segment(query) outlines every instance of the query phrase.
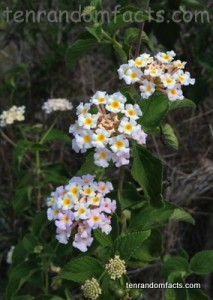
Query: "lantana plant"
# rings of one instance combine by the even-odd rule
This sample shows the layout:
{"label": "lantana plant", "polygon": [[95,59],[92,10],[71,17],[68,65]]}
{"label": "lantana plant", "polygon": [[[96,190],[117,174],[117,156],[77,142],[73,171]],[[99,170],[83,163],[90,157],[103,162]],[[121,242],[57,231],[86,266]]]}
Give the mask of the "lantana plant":
{"label": "lantana plant", "polygon": [[[80,299],[101,300],[116,299],[131,300],[148,299],[144,288],[130,288],[133,282],[132,275],[136,270],[141,271],[155,262],[161,270],[161,281],[171,284],[181,282],[182,289],[176,289],[172,287],[164,291],[165,300],[177,299],[188,300],[196,299],[205,300],[209,298],[199,289],[189,290],[185,285],[189,276],[207,274],[213,270],[213,251],[209,250],[198,252],[190,260],[183,248],[169,254],[163,247],[162,227],[173,221],[183,221],[194,224],[194,219],[187,211],[166,199],[163,189],[163,162],[149,150],[148,143],[152,136],[164,137],[166,143],[177,150],[178,142],[173,129],[165,120],[167,115],[174,109],[188,106],[195,107],[194,101],[184,98],[182,87],[195,83],[189,72],[183,70],[187,63],[175,58],[175,51],[158,52],[154,56],[149,53],[133,54],[127,40],[119,43],[116,33],[120,28],[114,20],[105,27],[94,14],[98,11],[101,1],[92,1],[90,7],[84,10],[84,15],[89,15],[93,21],[67,51],[66,59],[72,67],[77,57],[95,45],[110,46],[122,62],[118,69],[119,77],[125,85],[110,95],[107,91],[96,91],[87,102],[79,101],[74,110],[75,103],[62,98],[47,99],[41,107],[46,120],[56,117],[51,126],[40,124],[29,126],[23,123],[20,128],[20,140],[16,143],[7,136],[5,127],[12,126],[13,121],[24,121],[25,107],[13,107],[0,115],[0,134],[14,147],[13,156],[13,166],[16,172],[17,182],[13,205],[14,212],[20,216],[25,212],[27,216],[24,225],[31,222],[32,226],[22,239],[8,249],[9,277],[5,300],[61,300]],[[57,163],[47,161],[47,154],[55,142],[62,143]],[[64,161],[63,150],[66,143],[66,155],[73,155],[72,162],[84,161],[75,174]],[[70,117],[67,132],[57,129],[57,119],[65,114]],[[146,13],[140,10],[143,22],[148,17]],[[137,10],[132,9],[133,16]]]}

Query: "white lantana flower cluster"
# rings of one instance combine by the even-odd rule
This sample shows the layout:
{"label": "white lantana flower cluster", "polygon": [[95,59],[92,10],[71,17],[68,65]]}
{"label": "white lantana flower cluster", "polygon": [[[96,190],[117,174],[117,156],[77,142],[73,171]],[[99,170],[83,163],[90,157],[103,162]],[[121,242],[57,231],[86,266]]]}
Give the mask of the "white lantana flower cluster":
{"label": "white lantana flower cluster", "polygon": [[[111,95],[107,95],[106,92],[97,91],[90,101],[91,102],[85,104],[81,103],[77,108],[78,119],[75,124],[70,126],[69,132],[73,134],[75,138],[73,139],[72,144],[73,149],[78,153],[80,152],[84,153],[89,149],[95,147],[94,161],[97,166],[104,167],[108,167],[111,160],[115,163],[116,167],[120,167],[122,165],[129,164],[130,152],[129,143],[129,139],[132,139],[141,145],[146,143],[146,135],[137,121],[142,114],[140,107],[136,104],[125,104],[127,100],[119,91]],[[91,108],[95,107],[96,108],[94,113],[90,112]]]}
{"label": "white lantana flower cluster", "polygon": [[60,99],[48,99],[42,106],[42,110],[44,110],[46,114],[49,114],[56,111],[65,111],[72,110],[73,108],[73,106],[71,102],[70,102],[66,99],[62,99],[58,98]]}
{"label": "white lantana flower cluster", "polygon": [[195,81],[191,76],[189,72],[185,72],[184,70],[186,63],[179,60],[173,60],[176,55],[174,51],[167,51],[166,53],[160,52],[153,57],[146,53],[142,54],[134,60],[132,59],[128,61],[128,64],[122,64],[118,70],[119,78],[124,80],[128,85],[131,84],[138,83],[142,98],[147,99],[157,90],[165,94],[167,94],[170,101],[181,100],[184,98],[182,88],[181,86],[194,85]]}
{"label": "white lantana flower cluster", "polygon": [[111,230],[111,217],[115,211],[117,202],[106,197],[106,194],[113,190],[112,184],[109,182],[94,182],[94,176],[88,174],[81,177],[73,177],[66,186],[61,186],[56,189],[56,191],[51,193],[51,197],[47,198],[47,204],[48,208],[47,212],[48,220],[54,220],[55,224],[57,228],[56,233],[56,238],[60,243],[67,244],[72,233],[74,233],[74,237],[73,246],[83,252],[87,251],[87,249],[92,243],[93,239],[92,234],[92,230],[100,228],[103,233],[109,234]]}
{"label": "white lantana flower cluster", "polygon": [[24,114],[25,112],[25,106],[22,106],[18,107],[14,105],[9,110],[5,111],[4,110],[0,116],[0,127],[5,127],[12,124],[16,121],[23,121],[25,118]]}

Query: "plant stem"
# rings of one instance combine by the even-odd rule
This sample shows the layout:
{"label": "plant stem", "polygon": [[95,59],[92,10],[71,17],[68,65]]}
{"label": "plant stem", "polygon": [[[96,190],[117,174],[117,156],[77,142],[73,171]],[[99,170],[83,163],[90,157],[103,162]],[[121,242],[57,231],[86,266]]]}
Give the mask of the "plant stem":
{"label": "plant stem", "polygon": [[40,175],[41,171],[40,166],[40,154],[39,150],[36,150],[36,171],[35,169],[36,173],[36,198],[37,208],[39,212],[41,208],[41,197],[40,180]]}

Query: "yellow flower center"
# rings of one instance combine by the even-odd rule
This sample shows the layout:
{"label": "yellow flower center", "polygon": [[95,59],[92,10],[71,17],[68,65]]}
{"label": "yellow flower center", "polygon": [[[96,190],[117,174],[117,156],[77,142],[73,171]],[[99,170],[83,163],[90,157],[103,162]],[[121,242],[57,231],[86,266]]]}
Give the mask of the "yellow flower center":
{"label": "yellow flower center", "polygon": [[170,84],[172,81],[172,79],[170,78],[166,78],[165,82],[166,80],[166,83]]}
{"label": "yellow flower center", "polygon": [[84,123],[86,125],[91,125],[93,121],[93,119],[91,118],[85,118]]}
{"label": "yellow flower center", "polygon": [[146,92],[150,92],[152,87],[150,86],[146,86]]}
{"label": "yellow flower center", "polygon": [[132,109],[130,109],[126,112],[128,112],[129,116],[135,116],[135,111]]}
{"label": "yellow flower center", "polygon": [[80,208],[78,211],[79,216],[80,215],[85,213],[86,209],[84,208]]}
{"label": "yellow flower center", "polygon": [[97,136],[97,141],[102,142],[106,139],[105,138],[104,134],[100,134],[98,135]]}
{"label": "yellow flower center", "polygon": [[130,76],[132,80],[133,79],[137,78],[137,74],[136,73],[132,73]]}
{"label": "yellow flower center", "polygon": [[120,104],[118,101],[114,101],[111,103],[111,107],[115,109],[119,108]]}
{"label": "yellow flower center", "polygon": [[106,160],[106,154],[103,152],[102,151],[99,155],[99,158],[104,160],[105,158]]}
{"label": "yellow flower center", "polygon": [[98,222],[100,219],[100,217],[96,215],[95,214],[92,218],[93,223],[94,222]]}
{"label": "yellow flower center", "polygon": [[91,140],[90,136],[86,135],[83,137],[84,144],[85,143],[90,143],[91,141]]}
{"label": "yellow flower center", "polygon": [[130,124],[126,124],[125,127],[125,128],[127,131],[131,131],[133,128],[134,127]]}
{"label": "yellow flower center", "polygon": [[70,205],[70,199],[69,198],[65,198],[64,200],[63,198],[63,205],[68,206],[66,205]]}
{"label": "yellow flower center", "polygon": [[173,95],[176,95],[177,94],[177,90],[173,89],[169,92]]}
{"label": "yellow flower center", "polygon": [[100,103],[103,103],[105,101],[104,97],[100,97],[96,100]]}
{"label": "yellow flower center", "polygon": [[170,59],[171,56],[167,54],[165,54],[164,56],[163,54],[163,59],[167,60]]}
{"label": "yellow flower center", "polygon": [[70,189],[70,193],[73,195],[77,195],[79,188],[75,186]]}
{"label": "yellow flower center", "polygon": [[115,146],[117,149],[120,149],[124,147],[124,143],[121,141],[116,141]]}

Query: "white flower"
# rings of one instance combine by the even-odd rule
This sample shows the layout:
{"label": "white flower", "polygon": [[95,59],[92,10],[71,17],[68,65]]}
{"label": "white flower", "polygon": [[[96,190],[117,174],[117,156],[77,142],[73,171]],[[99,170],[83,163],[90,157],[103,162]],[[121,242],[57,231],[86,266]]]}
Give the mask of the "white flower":
{"label": "white flower", "polygon": [[129,143],[128,139],[124,138],[124,136],[122,135],[121,135],[111,138],[110,142],[112,151],[118,155],[118,156],[122,155],[126,153],[129,153]]}
{"label": "white flower", "polygon": [[81,134],[76,135],[76,142],[77,146],[81,149],[84,148],[82,149],[87,149],[92,148],[92,141],[93,135],[92,131],[88,130],[85,130],[80,133]]}
{"label": "white flower", "polygon": [[161,75],[161,77],[160,77],[162,82],[164,86],[164,87],[168,88],[172,88],[176,85],[176,81],[175,80],[172,76],[173,75],[167,74],[163,74],[165,75]]}
{"label": "white flower", "polygon": [[73,207],[74,204],[72,199],[70,198],[72,197],[68,197],[67,193],[64,197],[59,197],[57,203],[58,208],[62,208],[63,210],[67,210]]}
{"label": "white flower", "polygon": [[155,77],[160,77],[162,73],[162,70],[159,68],[153,67],[151,68],[145,69],[144,74],[148,76]]}
{"label": "white flower", "polygon": [[111,112],[116,113],[120,112],[122,111],[124,107],[124,103],[126,102],[126,98],[119,92],[118,92],[116,93],[115,93],[109,96],[108,100],[107,101],[106,109]]}
{"label": "white flower", "polygon": [[171,89],[168,89],[167,92],[169,100],[173,101],[177,100],[181,100],[184,99],[183,93],[179,85],[176,86]]}
{"label": "white flower", "polygon": [[127,153],[125,153],[121,155],[117,156],[119,155],[113,155],[112,159],[116,166],[117,167],[121,167],[123,165],[127,165],[129,164],[130,154],[128,151]]}
{"label": "white flower", "polygon": [[173,65],[178,69],[184,69],[185,66],[187,62],[183,62],[179,60],[175,60],[174,62],[173,60]]}
{"label": "white flower", "polygon": [[5,127],[5,126],[13,124],[16,121],[23,121],[25,118],[24,114],[25,112],[25,106],[22,106],[18,107],[14,105],[7,111],[3,111],[1,115],[0,116],[0,127]]}
{"label": "white flower", "polygon": [[148,54],[145,53],[141,55],[134,60],[129,60],[128,63],[130,67],[136,66],[135,67],[141,68],[145,67],[153,61],[153,58]]}
{"label": "white flower", "polygon": [[98,149],[97,149],[94,155],[94,161],[96,165],[101,167],[105,168],[109,166],[109,162],[111,159],[112,155],[111,151],[105,148],[100,148]]}
{"label": "white flower", "polygon": [[142,73],[137,67],[133,67],[128,69],[124,78],[125,82],[128,84],[134,83],[140,80],[140,79],[142,75]]}
{"label": "white flower", "polygon": [[110,132],[104,129],[97,129],[94,134],[93,137],[92,145],[95,147],[99,148],[103,148],[108,143],[109,139],[108,139],[110,136]]}
{"label": "white flower", "polygon": [[163,63],[167,63],[171,62],[176,55],[174,51],[172,50],[173,51],[168,51],[165,53],[160,52],[155,56],[159,61]]}
{"label": "white flower", "polygon": [[73,105],[66,99],[63,99],[59,98],[57,99],[48,99],[42,106],[42,110],[46,111],[44,112],[48,114],[49,114],[55,111],[66,111],[71,110],[73,109]]}
{"label": "white flower", "polygon": [[91,101],[90,99],[91,103],[98,105],[103,104],[105,104],[108,96],[107,96],[106,92],[97,91],[91,99]]}
{"label": "white flower", "polygon": [[84,128],[84,129],[88,129],[96,127],[97,121],[97,115],[95,114],[86,113],[85,115],[79,115],[78,120],[78,124]]}
{"label": "white flower", "polygon": [[155,85],[154,83],[147,80],[145,80],[144,79],[143,84],[142,86],[141,84],[139,88],[141,92],[141,97],[145,99],[148,99],[155,91]]}
{"label": "white flower", "polygon": [[129,120],[128,118],[124,117],[121,121],[121,122],[118,129],[119,132],[122,133],[129,135],[131,135],[134,131],[136,127],[137,124],[135,120]]}
{"label": "white flower", "polygon": [[90,209],[88,209],[87,205],[84,203],[79,203],[81,204],[77,204],[75,207],[75,211],[74,214],[75,220],[81,220],[79,219],[83,220],[88,219],[88,218],[90,214]]}
{"label": "white flower", "polygon": [[119,78],[120,79],[125,79],[126,74],[129,69],[130,68],[128,64],[123,64],[123,66],[122,64],[118,70]]}
{"label": "white flower", "polygon": [[175,79],[179,81],[180,83],[181,84],[185,86],[190,85],[188,84],[194,85],[195,81],[195,79],[193,79],[190,77],[190,73],[189,72],[185,72],[185,74],[182,70],[178,70],[175,74],[174,72],[174,75],[173,75]]}
{"label": "white flower", "polygon": [[142,116],[142,112],[138,104],[133,105],[131,104],[126,104],[125,108],[122,112],[128,117],[134,120],[136,120],[140,117],[138,116]]}
{"label": "white flower", "polygon": [[85,104],[81,102],[77,107],[76,110],[77,115],[86,115],[84,114],[88,113],[89,109],[90,109],[91,105],[90,103],[85,103]]}

